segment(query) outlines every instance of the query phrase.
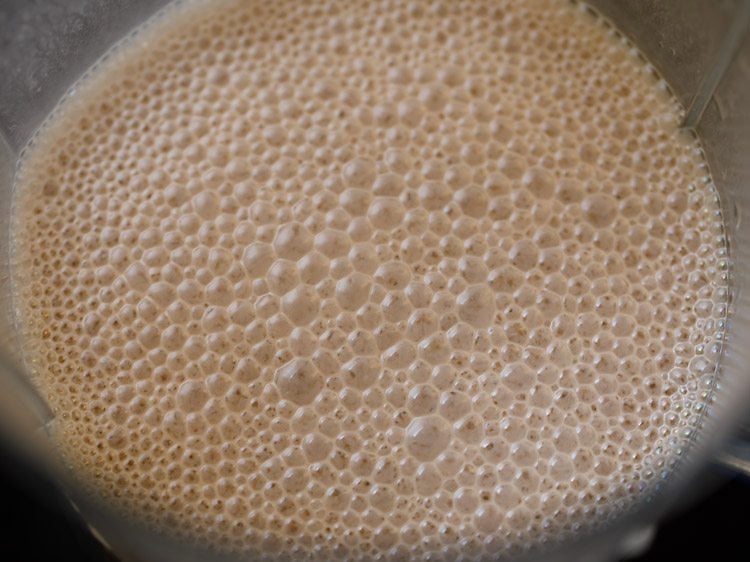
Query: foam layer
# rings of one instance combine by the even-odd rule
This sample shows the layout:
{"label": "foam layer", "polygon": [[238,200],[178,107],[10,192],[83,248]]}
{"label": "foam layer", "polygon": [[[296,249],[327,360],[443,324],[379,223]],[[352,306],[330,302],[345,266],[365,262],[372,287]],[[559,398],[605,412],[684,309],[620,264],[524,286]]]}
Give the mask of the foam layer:
{"label": "foam layer", "polygon": [[230,550],[298,559],[461,559],[509,553],[625,509],[673,463],[699,418],[715,367],[726,297],[725,252],[718,202],[696,141],[677,132],[682,111],[647,66],[604,24],[570,3],[548,1],[276,2],[193,3],[172,12],[107,57],[60,107],[29,149],[19,177],[15,249],[17,302],[31,369],[58,417],[60,445],[70,463],[103,495],[153,524]]}

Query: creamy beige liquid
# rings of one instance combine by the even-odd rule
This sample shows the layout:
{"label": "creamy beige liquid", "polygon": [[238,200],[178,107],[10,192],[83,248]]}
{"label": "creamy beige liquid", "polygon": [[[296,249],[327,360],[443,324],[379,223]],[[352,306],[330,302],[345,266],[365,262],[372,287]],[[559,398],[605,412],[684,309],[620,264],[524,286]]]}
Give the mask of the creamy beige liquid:
{"label": "creamy beige liquid", "polygon": [[71,465],[103,495],[158,526],[238,552],[324,559],[460,559],[507,553],[625,510],[671,467],[697,422],[716,363],[726,291],[721,215],[700,148],[678,130],[682,109],[636,53],[597,17],[566,1],[272,1],[194,2],[166,14],[100,63],[62,104],[29,148],[18,183],[15,260],[18,309],[30,367],[57,416],[60,446]]}

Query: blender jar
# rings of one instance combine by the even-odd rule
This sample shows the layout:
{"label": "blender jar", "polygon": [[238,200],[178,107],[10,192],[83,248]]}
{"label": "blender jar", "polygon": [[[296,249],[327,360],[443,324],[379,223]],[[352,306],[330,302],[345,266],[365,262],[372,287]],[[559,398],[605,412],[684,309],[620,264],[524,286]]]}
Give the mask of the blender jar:
{"label": "blender jar", "polygon": [[[750,0],[592,0],[588,4],[614,23],[638,48],[668,82],[675,96],[688,110],[685,126],[698,133],[720,195],[730,251],[728,266],[732,292],[720,370],[713,401],[702,415],[701,428],[679,468],[657,494],[605,530],[591,535],[583,530],[553,552],[539,553],[534,559],[605,559],[618,557],[646,543],[655,522],[669,509],[689,500],[699,490],[706,490],[706,467],[717,458],[736,469],[750,473],[750,447],[742,441],[742,423],[747,420],[750,395],[750,345],[743,345],[750,335],[750,227],[742,215],[750,212],[750,159],[750,105],[747,101],[750,90]],[[14,446],[20,462],[36,463],[61,487],[95,533],[120,557],[127,560],[208,560],[219,555],[175,543],[118,515],[86,494],[60,462],[46,430],[55,419],[24,374],[12,309],[9,254],[11,205],[14,171],[22,150],[42,122],[77,79],[113,45],[167,4],[169,0],[4,0],[0,5],[0,217],[6,227],[0,230],[0,254],[2,261],[0,288],[0,436]]]}

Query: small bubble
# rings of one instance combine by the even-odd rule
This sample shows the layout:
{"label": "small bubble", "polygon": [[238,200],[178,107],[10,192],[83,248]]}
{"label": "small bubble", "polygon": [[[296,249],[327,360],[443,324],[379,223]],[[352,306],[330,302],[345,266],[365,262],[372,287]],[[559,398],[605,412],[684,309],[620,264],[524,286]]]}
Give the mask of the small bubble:
{"label": "small bubble", "polygon": [[344,166],[343,173],[344,180],[352,187],[363,188],[368,188],[372,186],[377,174],[375,164],[370,160],[362,158],[355,158],[349,162]]}
{"label": "small bubble", "polygon": [[291,260],[296,260],[307,254],[312,247],[313,238],[310,232],[303,225],[296,223],[292,223],[281,226],[276,234],[273,244],[276,253],[279,257]]}
{"label": "small bubble", "polygon": [[199,410],[205,403],[208,399],[208,395],[202,382],[198,381],[188,381],[180,385],[177,395],[177,403],[184,412],[194,412]]}
{"label": "small bubble", "polygon": [[302,405],[308,404],[312,402],[323,388],[323,379],[311,361],[306,359],[294,359],[276,371],[275,382],[282,396],[286,399],[297,404]]}
{"label": "small bubble", "polygon": [[417,417],[408,426],[406,432],[406,446],[408,450],[417,460],[424,461],[430,461],[436,458],[449,445],[451,438],[451,432],[450,427],[445,420],[437,416],[428,416],[424,417]]}

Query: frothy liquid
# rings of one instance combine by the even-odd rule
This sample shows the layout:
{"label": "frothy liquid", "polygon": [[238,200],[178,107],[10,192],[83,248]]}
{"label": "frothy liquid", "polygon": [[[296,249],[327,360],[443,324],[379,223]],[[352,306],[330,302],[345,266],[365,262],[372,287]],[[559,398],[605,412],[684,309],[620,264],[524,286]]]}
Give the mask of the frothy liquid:
{"label": "frothy liquid", "polygon": [[677,132],[682,109],[623,39],[586,11],[563,1],[306,1],[194,3],[170,12],[97,66],[55,113],[29,150],[18,183],[15,257],[17,302],[31,369],[58,417],[60,445],[70,463],[104,495],[154,524],[236,551],[317,559],[473,558],[501,554],[618,513],[671,467],[697,422],[715,369],[726,294],[721,214],[698,144]]}

